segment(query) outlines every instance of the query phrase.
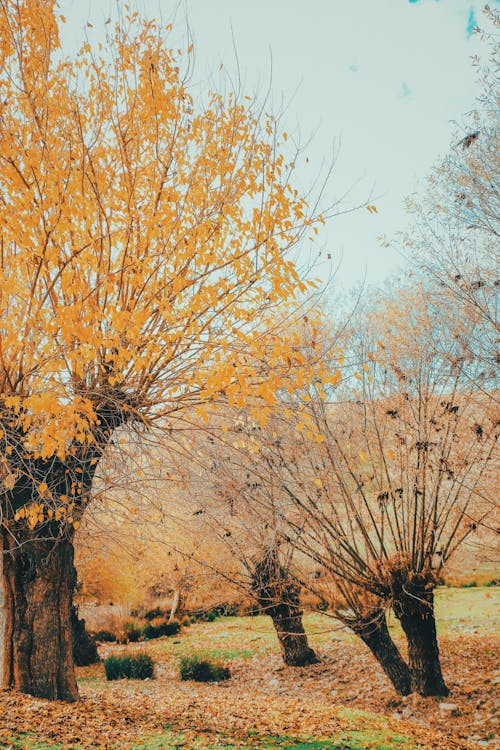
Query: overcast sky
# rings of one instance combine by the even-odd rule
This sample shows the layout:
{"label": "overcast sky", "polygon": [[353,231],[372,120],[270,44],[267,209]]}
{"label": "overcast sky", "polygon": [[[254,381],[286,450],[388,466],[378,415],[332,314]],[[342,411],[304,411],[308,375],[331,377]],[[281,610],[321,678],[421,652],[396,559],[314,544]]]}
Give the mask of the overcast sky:
{"label": "overcast sky", "polygon": [[[419,189],[430,168],[449,147],[453,121],[463,126],[465,113],[472,108],[479,87],[470,56],[485,51],[473,27],[484,24],[483,0],[250,0],[189,0],[180,4],[167,0],[130,0],[130,5],[148,16],[169,21],[175,10],[180,35],[184,34],[186,13],[197,50],[194,80],[203,84],[213,72],[217,77],[221,62],[228,71],[236,70],[233,37],[241,73],[250,94],[267,90],[272,63],[272,98],[275,109],[285,99],[284,129],[305,141],[312,135],[308,150],[309,162],[300,175],[305,186],[312,181],[323,160],[330,160],[334,141],[341,149],[327,199],[333,201],[353,185],[348,204],[365,201],[371,194],[378,209],[376,216],[364,209],[333,220],[321,237],[323,272],[326,276],[326,259],[330,253],[334,262],[342,258],[336,284],[349,287],[366,277],[367,283],[378,283],[400,264],[395,250],[381,247],[376,236],[392,236],[408,222],[403,205],[404,197]],[[67,20],[63,37],[68,53],[75,49],[87,32],[91,40],[100,38],[105,20],[116,15],[116,3],[105,0],[60,0],[60,8]],[[490,5],[497,6],[499,0],[490,0]]]}

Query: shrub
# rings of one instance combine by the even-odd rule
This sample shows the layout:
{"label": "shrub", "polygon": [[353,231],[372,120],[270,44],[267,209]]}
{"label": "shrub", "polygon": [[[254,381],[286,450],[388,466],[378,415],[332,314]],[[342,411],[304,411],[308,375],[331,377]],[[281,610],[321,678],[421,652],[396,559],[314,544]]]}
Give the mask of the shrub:
{"label": "shrub", "polygon": [[143,652],[135,655],[132,659],[130,678],[135,679],[146,679],[154,677],[154,664],[153,660],[149,654]]}
{"label": "shrub", "polygon": [[151,657],[146,653],[139,653],[133,656],[110,656],[104,662],[106,678],[108,681],[126,678],[135,679],[146,679],[154,677],[154,663]]}
{"label": "shrub", "polygon": [[183,681],[192,680],[199,682],[217,682],[226,680],[230,678],[230,670],[226,667],[219,663],[206,658],[194,655],[182,657],[180,661],[180,676]]}
{"label": "shrub", "polygon": [[164,620],[157,619],[145,625],[142,631],[143,636],[148,639],[158,638],[162,636],[169,636],[178,634],[180,630],[180,623],[177,621],[168,622]]}
{"label": "shrub", "polygon": [[485,586],[489,587],[498,586],[500,585],[500,579],[496,578],[493,578],[485,583]]}
{"label": "shrub", "polygon": [[130,642],[137,642],[143,634],[143,628],[136,623],[131,621],[128,621],[123,624],[123,628],[126,638]]}
{"label": "shrub", "polygon": [[73,606],[71,610],[71,622],[73,633],[73,654],[76,666],[87,666],[99,662],[100,658],[98,654],[95,636],[89,633],[85,627],[85,620],[79,618],[77,606]]}
{"label": "shrub", "polygon": [[99,642],[117,642],[117,637],[113,632],[106,630],[99,630],[93,634],[94,639]]}

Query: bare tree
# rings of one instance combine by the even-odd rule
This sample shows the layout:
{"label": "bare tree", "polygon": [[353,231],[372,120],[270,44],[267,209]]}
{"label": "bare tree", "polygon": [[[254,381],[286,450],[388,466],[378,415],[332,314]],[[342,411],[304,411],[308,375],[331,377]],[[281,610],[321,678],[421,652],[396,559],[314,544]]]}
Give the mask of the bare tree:
{"label": "bare tree", "polygon": [[[474,333],[474,325],[443,304],[439,293],[423,285],[379,301],[364,312],[345,343],[344,379],[351,377],[354,384],[336,390],[346,400],[330,403],[322,386],[285,401],[260,437],[248,492],[262,503],[270,502],[269,493],[259,487],[276,487],[272,502],[288,525],[287,540],[327,572],[335,591],[333,612],[361,636],[367,622],[377,634],[378,643],[368,644],[397,688],[405,693],[407,676],[400,656],[385,629],[385,610],[392,605],[406,635],[412,687],[423,695],[443,695],[448,693],[441,671],[435,623],[433,593],[445,566],[456,550],[484,524],[491,523],[495,505],[493,473],[498,427],[493,405],[494,393],[473,385],[467,344]],[[255,471],[262,475],[256,487]]]}

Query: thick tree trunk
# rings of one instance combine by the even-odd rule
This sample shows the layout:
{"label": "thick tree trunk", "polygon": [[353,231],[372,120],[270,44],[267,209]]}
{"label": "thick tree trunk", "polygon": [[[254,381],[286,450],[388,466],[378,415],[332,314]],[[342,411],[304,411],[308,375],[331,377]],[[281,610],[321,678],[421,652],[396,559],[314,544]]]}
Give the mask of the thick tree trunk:
{"label": "thick tree trunk", "polygon": [[38,697],[74,701],[79,699],[74,667],[71,617],[72,595],[76,577],[73,562],[73,546],[71,541],[63,538],[56,540],[26,539],[24,544],[15,544],[4,530],[3,535],[3,636],[2,647],[3,685]]}
{"label": "thick tree trunk", "polygon": [[270,616],[272,620],[277,633],[284,662],[290,666],[305,666],[313,664],[319,661],[313,649],[309,647],[302,621],[302,610],[300,606],[300,589],[297,583],[280,563],[276,549],[270,549],[255,566],[252,577],[252,590],[264,613]]}
{"label": "thick tree trunk", "polygon": [[308,644],[307,636],[304,630],[302,620],[302,611],[295,606],[286,603],[282,603],[276,606],[267,607],[267,613],[272,619],[279,641],[281,651],[284,662],[290,666],[307,666],[318,662],[319,660],[314,651]]}
{"label": "thick tree trunk", "polygon": [[392,639],[387,626],[385,612],[381,611],[368,618],[359,621],[350,625],[352,629],[368,647],[399,694],[408,696],[412,691],[412,678],[409,668]]}
{"label": "thick tree trunk", "polygon": [[399,620],[408,642],[408,658],[414,690],[423,696],[447,696],[449,692],[444,680],[441,668],[435,621],[433,589],[427,587],[427,581],[412,580],[396,591],[393,600],[393,606],[396,616]]}
{"label": "thick tree trunk", "polygon": [[[45,457],[27,454],[24,443],[26,435],[18,424],[18,415],[5,409],[0,414],[0,452],[10,446],[9,461],[11,471],[16,477],[15,485],[0,494],[0,551],[3,555],[1,577],[2,586],[0,632],[2,636],[0,683],[39,697],[76,701],[79,696],[75,677],[71,618],[72,596],[76,580],[73,558],[72,536],[76,520],[80,520],[89,500],[96,467],[115,430],[130,420],[135,412],[129,396],[118,389],[103,389],[97,394],[93,394],[96,400],[96,418],[90,445],[74,440],[65,459],[55,456]],[[38,502],[43,512],[30,532],[30,508]],[[57,521],[57,498],[66,511],[71,506],[71,517],[62,514]]]}

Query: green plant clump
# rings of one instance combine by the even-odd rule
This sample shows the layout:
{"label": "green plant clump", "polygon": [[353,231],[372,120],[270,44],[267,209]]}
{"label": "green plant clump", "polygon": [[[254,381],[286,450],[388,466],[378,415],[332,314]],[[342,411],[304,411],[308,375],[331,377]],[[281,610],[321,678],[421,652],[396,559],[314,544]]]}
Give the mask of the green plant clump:
{"label": "green plant clump", "polygon": [[106,677],[107,681],[127,678],[134,679],[148,679],[154,677],[154,663],[151,657],[146,653],[139,653],[133,656],[111,656],[106,659],[104,663]]}
{"label": "green plant clump", "polygon": [[179,622],[177,621],[168,622],[164,620],[153,620],[145,625],[142,630],[142,635],[147,639],[153,639],[165,636],[170,636],[178,634],[181,627]]}
{"label": "green plant clump", "polygon": [[180,659],[180,676],[183,681],[192,680],[199,682],[217,682],[229,679],[231,675],[229,669],[223,665],[210,659],[194,655],[195,656],[185,656]]}

